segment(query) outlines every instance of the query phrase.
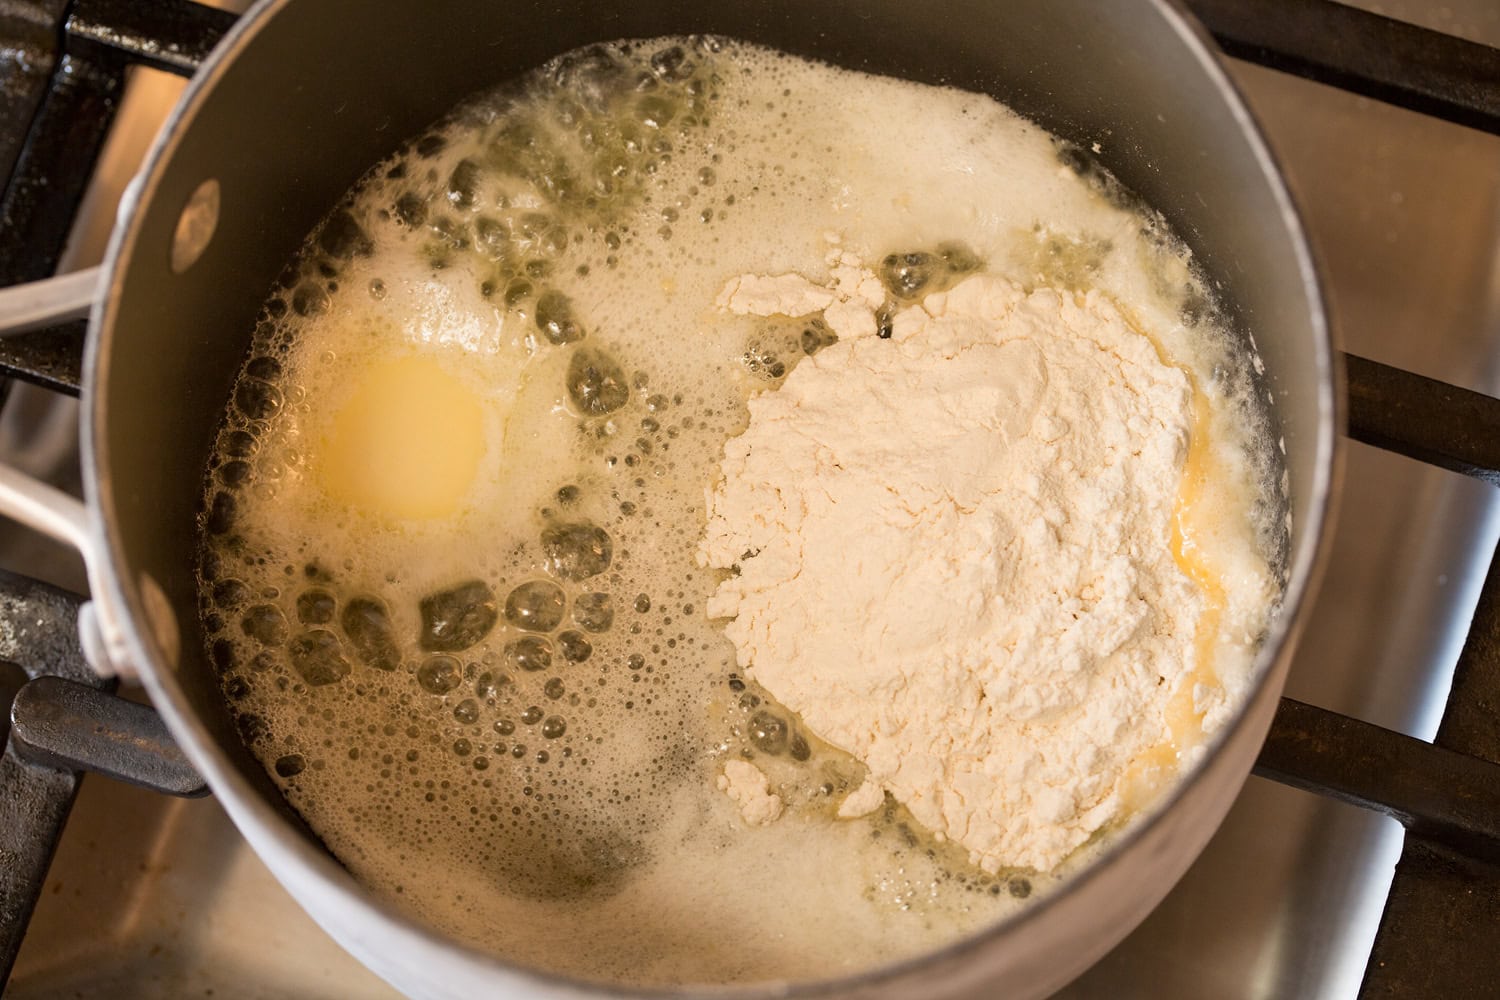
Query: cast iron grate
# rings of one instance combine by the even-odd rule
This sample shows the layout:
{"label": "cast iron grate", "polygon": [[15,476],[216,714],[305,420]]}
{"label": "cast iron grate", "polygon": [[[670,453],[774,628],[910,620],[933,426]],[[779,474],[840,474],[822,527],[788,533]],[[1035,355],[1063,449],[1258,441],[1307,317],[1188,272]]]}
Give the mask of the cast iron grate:
{"label": "cast iron grate", "polygon": [[[1492,561],[1436,740],[1430,743],[1284,698],[1255,770],[1261,775],[1390,814],[1407,826],[1406,840],[1360,996],[1490,996],[1500,981],[1500,951],[1493,938],[1500,921],[1500,683],[1500,561]],[[233,16],[183,0],[14,0],[0,11],[0,169],[8,179],[0,199],[0,287],[54,273],[132,64],[191,74],[235,20]],[[1500,136],[1500,51],[1324,0],[1185,0],[1228,54]],[[1350,437],[1500,486],[1500,401],[1347,354]],[[0,808],[0,984],[8,973],[76,787],[77,774],[63,770],[53,785]],[[24,673],[87,677],[73,636],[74,606],[65,596],[24,582],[0,579],[0,639],[20,613],[51,624],[64,637],[13,650],[1,646],[0,692],[7,707]],[[77,322],[0,340],[0,373],[76,395],[81,378],[83,323]],[[0,762],[0,772],[44,770],[18,759],[11,739]]]}

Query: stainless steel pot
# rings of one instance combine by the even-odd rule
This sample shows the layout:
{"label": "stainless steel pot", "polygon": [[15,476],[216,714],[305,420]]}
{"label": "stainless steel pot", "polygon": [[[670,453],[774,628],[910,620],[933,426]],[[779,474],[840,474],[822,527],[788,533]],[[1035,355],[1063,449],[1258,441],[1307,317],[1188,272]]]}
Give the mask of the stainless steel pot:
{"label": "stainless steel pot", "polygon": [[1293,525],[1286,601],[1261,654],[1255,694],[1167,805],[1063,889],[1016,918],[934,954],[849,979],[728,993],[849,996],[933,996],[986,986],[1019,997],[1042,996],[1065,983],[1119,941],[1158,902],[1203,847],[1239,790],[1270,722],[1317,570],[1335,470],[1335,367],[1315,275],[1297,218],[1263,142],[1199,29],[1168,0],[1099,4],[1086,0],[958,0],[930,5],[864,0],[789,0],[713,5],[696,0],[645,0],[604,8],[570,0],[497,4],[489,0],[372,4],[365,0],[263,0],[232,32],[190,86],[125,205],[92,309],[85,386],[85,506],[9,471],[0,471],[0,510],[80,548],[88,564],[94,603],[79,625],[96,666],[139,675],[171,729],[257,853],[319,923],[377,973],[413,996],[458,998],[513,991],[542,996],[592,995],[596,988],[521,969],[447,941],[373,898],[326,851],[243,747],[204,654],[193,573],[196,518],[207,451],[266,291],[308,231],[368,167],[471,92],[584,42],[713,31],[848,66],[987,92],[1084,149],[1098,142],[1100,163],[1162,212],[1191,246],[1242,329],[1253,332],[1286,454]]}

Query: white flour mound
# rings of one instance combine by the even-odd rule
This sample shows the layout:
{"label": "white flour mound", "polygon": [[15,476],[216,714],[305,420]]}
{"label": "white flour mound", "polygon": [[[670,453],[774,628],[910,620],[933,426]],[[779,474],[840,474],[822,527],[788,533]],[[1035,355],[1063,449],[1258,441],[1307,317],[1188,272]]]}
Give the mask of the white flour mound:
{"label": "white flour mound", "polygon": [[[1121,811],[1124,780],[1133,759],[1168,739],[1167,703],[1195,669],[1194,634],[1205,600],[1173,559],[1171,526],[1191,424],[1191,383],[1101,295],[1023,289],[998,276],[978,275],[897,315],[890,340],[875,338],[873,324],[831,322],[842,338],[799,364],[780,387],[751,399],[749,428],[726,444],[722,480],[708,494],[708,524],[698,558],[708,566],[738,569],[718,589],[708,612],[725,618],[741,667],[822,737],[864,761],[878,789],[889,792],[932,832],[962,844],[986,871],[1014,865],[1049,871]],[[720,306],[749,312],[851,305],[859,296],[816,297],[791,282],[758,287],[736,278]],[[875,786],[860,793],[878,804]]]}

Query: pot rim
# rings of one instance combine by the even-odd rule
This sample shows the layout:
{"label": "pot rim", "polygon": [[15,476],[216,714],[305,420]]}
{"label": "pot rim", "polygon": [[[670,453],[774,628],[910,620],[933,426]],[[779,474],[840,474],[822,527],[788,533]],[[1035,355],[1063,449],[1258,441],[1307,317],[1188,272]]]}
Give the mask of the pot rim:
{"label": "pot rim", "polygon": [[[138,177],[127,189],[103,265],[106,279],[91,312],[85,349],[81,454],[87,514],[96,553],[104,558],[105,593],[94,596],[115,612],[127,649],[153,702],[192,763],[206,779],[239,830],[289,890],[288,870],[300,870],[314,881],[293,892],[331,896],[347,907],[356,907],[383,932],[437,950],[502,979],[512,976],[556,995],[662,997],[704,992],[704,987],[640,988],[583,980],[511,962],[463,944],[398,911],[366,888],[327,850],[301,834],[239,774],[186,701],[153,629],[139,586],[125,573],[124,542],[109,512],[115,509],[105,425],[110,406],[104,377],[124,289],[121,276],[136,247],[141,220],[153,202],[162,173],[206,99],[240,53],[291,0],[260,0],[234,25],[200,68],[154,141]],[[790,983],[775,982],[711,988],[716,997],[811,997],[920,980],[926,972],[964,958],[1008,935],[1014,928],[1083,891],[1122,854],[1165,821],[1180,801],[1205,780],[1209,765],[1263,697],[1276,697],[1285,671],[1330,553],[1334,500],[1342,472],[1343,379],[1314,256],[1280,166],[1238,90],[1220,63],[1213,40],[1178,0],[1143,0],[1157,11],[1214,86],[1253,152],[1259,172],[1277,203],[1279,219],[1294,246],[1315,340],[1318,425],[1314,474],[1308,489],[1308,526],[1313,540],[1294,551],[1281,604],[1255,659],[1253,687],[1192,768],[1168,794],[1056,890],[1004,919],[935,950],[838,978]]]}

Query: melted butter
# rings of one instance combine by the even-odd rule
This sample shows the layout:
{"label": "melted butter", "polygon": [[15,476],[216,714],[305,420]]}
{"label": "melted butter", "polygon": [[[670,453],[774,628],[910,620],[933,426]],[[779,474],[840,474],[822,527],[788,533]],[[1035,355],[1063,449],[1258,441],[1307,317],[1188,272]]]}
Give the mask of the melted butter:
{"label": "melted butter", "polygon": [[356,511],[385,520],[433,520],[451,516],[459,511],[472,485],[484,450],[484,409],[476,395],[433,360],[410,355],[377,362],[359,371],[353,393],[333,416],[308,461],[317,480],[331,499]]}

